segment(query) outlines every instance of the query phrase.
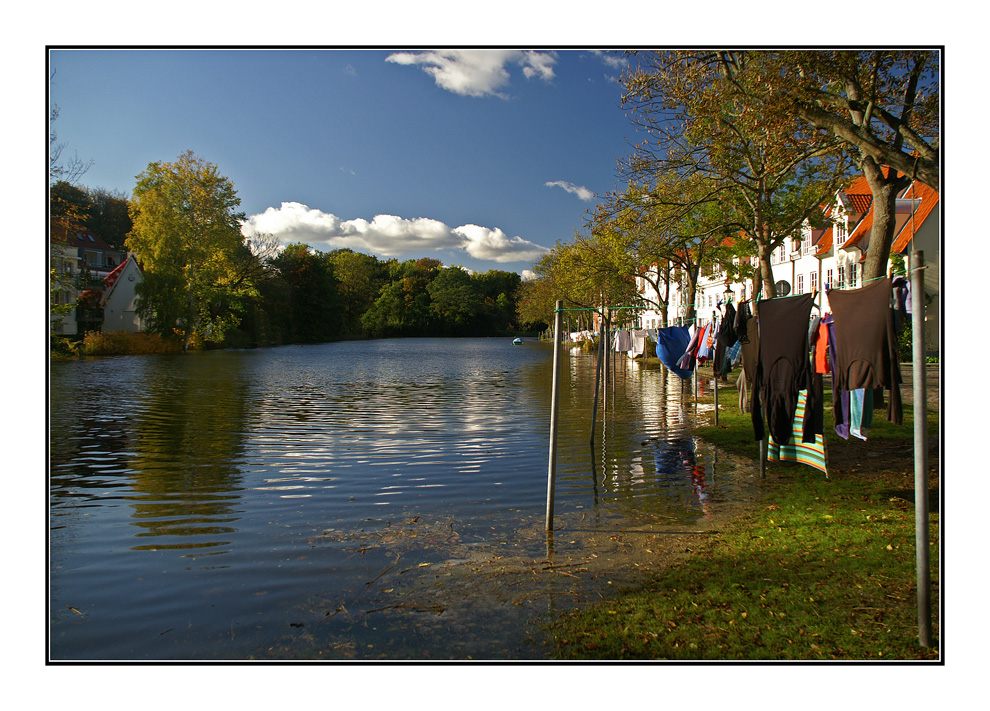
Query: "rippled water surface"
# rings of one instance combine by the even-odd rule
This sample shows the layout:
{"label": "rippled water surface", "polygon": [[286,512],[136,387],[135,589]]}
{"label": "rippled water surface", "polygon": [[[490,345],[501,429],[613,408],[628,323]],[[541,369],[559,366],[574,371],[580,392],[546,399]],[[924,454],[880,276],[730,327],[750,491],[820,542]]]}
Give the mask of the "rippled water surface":
{"label": "rippled water surface", "polygon": [[537,581],[552,553],[578,549],[590,560],[619,554],[590,541],[616,530],[687,529],[745,496],[749,473],[691,436],[692,398],[653,361],[646,365],[620,360],[608,409],[599,414],[594,447],[590,446],[594,359],[575,350],[562,356],[556,511],[560,532],[549,550],[545,525],[552,348],[534,341],[515,347],[506,339],[409,339],[192,354],[94,359],[52,364],[50,462],[50,655],[52,659],[435,658],[528,658],[542,655],[531,607],[546,611],[579,595],[544,596],[556,584]]}

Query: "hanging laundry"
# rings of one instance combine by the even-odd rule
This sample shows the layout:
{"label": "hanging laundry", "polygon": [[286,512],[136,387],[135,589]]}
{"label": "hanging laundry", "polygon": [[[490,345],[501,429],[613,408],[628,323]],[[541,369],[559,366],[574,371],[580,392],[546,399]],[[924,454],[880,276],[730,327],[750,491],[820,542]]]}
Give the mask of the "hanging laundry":
{"label": "hanging laundry", "polygon": [[809,359],[808,326],[813,300],[811,293],[797,296],[773,299],[757,303],[757,315],[760,325],[759,356],[754,380],[751,406],[754,431],[757,440],[763,439],[765,431],[763,417],[765,407],[768,428],[777,442],[783,444],[790,440],[800,390],[808,391],[807,401],[808,414],[803,420],[802,441],[814,443],[816,435],[824,432],[824,422],[821,377],[813,374]]}
{"label": "hanging laundry", "polygon": [[872,424],[873,412],[873,389],[858,389],[849,392],[849,434],[866,441],[868,432]]}
{"label": "hanging laundry", "polygon": [[717,335],[717,339],[727,350],[739,340],[735,328],[736,311],[731,302],[728,302],[725,307],[725,312],[720,322],[720,326]]}
{"label": "hanging laundry", "polygon": [[828,476],[827,467],[827,449],[823,433],[816,433],[813,442],[802,441],[805,428],[806,407],[808,398],[808,390],[801,390],[798,394],[798,399],[791,431],[788,441],[778,442],[772,433],[769,438],[767,454],[769,460],[782,463],[793,462],[804,464],[813,467]]}
{"label": "hanging laundry", "polygon": [[678,364],[678,360],[688,347],[691,340],[691,335],[688,327],[678,326],[674,326],[658,329],[658,337],[656,349],[657,356],[668,369],[684,380],[690,379],[692,375],[692,369],[681,368]]}
{"label": "hanging laundry", "polygon": [[833,364],[837,362],[837,353],[834,323],[834,317],[827,313],[822,323],[826,326],[829,364],[832,373],[834,429],[837,435],[844,439],[848,439],[850,431],[850,396],[849,391],[840,389]]}
{"label": "hanging laundry", "polygon": [[833,364],[834,383],[837,388],[848,391],[864,388],[883,388],[890,391],[887,412],[888,421],[902,424],[902,404],[899,385],[902,381],[897,353],[898,345],[893,323],[893,312],[890,307],[891,279],[886,276],[856,290],[829,290],[828,297],[834,319],[834,331],[836,346],[836,358]]}
{"label": "hanging laundry", "polygon": [[900,334],[906,324],[911,322],[911,285],[909,280],[899,275],[892,280],[893,302],[893,312],[895,333]]}
{"label": "hanging laundry", "polygon": [[704,327],[705,331],[696,354],[696,357],[699,362],[703,363],[712,358],[714,354],[714,337],[715,323],[713,322]]}
{"label": "hanging laundry", "polygon": [[613,342],[615,352],[626,352],[630,350],[630,333],[626,330],[620,330],[615,332]]}
{"label": "hanging laundry", "polygon": [[747,380],[744,371],[740,371],[736,384],[738,392],[738,404],[740,412],[745,413],[750,412],[750,406],[747,394]]}
{"label": "hanging laundry", "polygon": [[747,381],[751,388],[755,378],[756,369],[759,358],[759,327],[757,319],[751,318],[746,322],[747,336],[745,340],[740,339],[743,370],[746,376]]}
{"label": "hanging laundry", "polygon": [[646,351],[646,341],[647,335],[645,331],[633,331],[631,334],[630,354],[634,357],[643,356]]}
{"label": "hanging laundry", "polygon": [[742,342],[737,340],[732,346],[727,349],[726,354],[726,361],[732,366],[738,365],[741,359]]}
{"label": "hanging laundry", "polygon": [[744,344],[748,343],[749,336],[748,323],[752,318],[749,307],[747,302],[741,302],[735,316],[734,323],[734,328],[736,332],[737,339]]}
{"label": "hanging laundry", "polygon": [[812,345],[812,356],[816,373],[823,374],[830,372],[829,348],[829,324],[832,323],[833,318],[831,314],[827,314],[820,320]]}
{"label": "hanging laundry", "polygon": [[677,366],[683,370],[693,370],[697,352],[699,349],[701,341],[704,336],[705,331],[704,327],[691,327],[691,338],[686,349],[677,362]]}

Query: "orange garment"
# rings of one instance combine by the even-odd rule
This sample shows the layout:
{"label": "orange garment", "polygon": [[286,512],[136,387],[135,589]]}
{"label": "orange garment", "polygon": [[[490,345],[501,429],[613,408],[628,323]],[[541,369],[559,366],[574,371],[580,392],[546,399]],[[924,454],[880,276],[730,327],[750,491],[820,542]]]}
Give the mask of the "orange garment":
{"label": "orange garment", "polygon": [[823,322],[819,323],[815,345],[815,372],[821,374],[830,373],[830,364],[828,358],[828,329],[827,324]]}

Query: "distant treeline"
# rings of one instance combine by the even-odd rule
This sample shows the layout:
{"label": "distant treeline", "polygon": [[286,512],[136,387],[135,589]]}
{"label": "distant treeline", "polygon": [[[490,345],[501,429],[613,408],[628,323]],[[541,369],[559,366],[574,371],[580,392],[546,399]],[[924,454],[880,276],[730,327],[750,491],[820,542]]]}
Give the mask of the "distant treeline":
{"label": "distant treeline", "polygon": [[384,260],[348,249],[320,252],[302,244],[291,244],[267,262],[263,275],[256,280],[257,294],[246,305],[238,326],[225,334],[224,346],[270,345],[325,342],[339,339],[426,336],[495,336],[543,328],[546,324],[520,323],[516,314],[522,280],[517,273],[495,270],[472,274],[459,267],[445,267],[437,259]]}

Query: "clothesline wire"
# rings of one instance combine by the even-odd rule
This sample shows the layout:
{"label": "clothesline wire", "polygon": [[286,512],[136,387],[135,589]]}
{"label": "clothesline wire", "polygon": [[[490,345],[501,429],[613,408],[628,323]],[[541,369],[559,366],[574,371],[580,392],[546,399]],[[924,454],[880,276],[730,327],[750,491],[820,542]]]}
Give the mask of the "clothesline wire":
{"label": "clothesline wire", "polygon": [[[554,313],[563,312],[601,312],[603,309],[611,311],[628,309],[637,310],[648,310],[641,306],[609,306],[607,307],[592,307],[570,308],[554,309]],[[922,271],[928,269],[929,265],[926,264],[921,266],[905,268],[903,271],[893,271],[888,275],[861,280],[862,285],[890,277],[907,275],[914,271]],[[699,317],[689,318],[677,317],[685,321],[696,321]],[[704,303],[694,303],[695,308],[706,308]],[[827,287],[831,290],[846,290],[833,287]],[[753,299],[756,301],[760,301],[760,296],[756,295]],[[861,288],[859,287],[848,287],[851,288]]]}
{"label": "clothesline wire", "polygon": [[604,309],[609,310],[636,309],[642,309],[642,306],[611,306],[607,307],[594,307],[572,308],[567,308],[555,309],[554,313],[562,312],[577,311],[583,312],[588,311],[599,312]]}

